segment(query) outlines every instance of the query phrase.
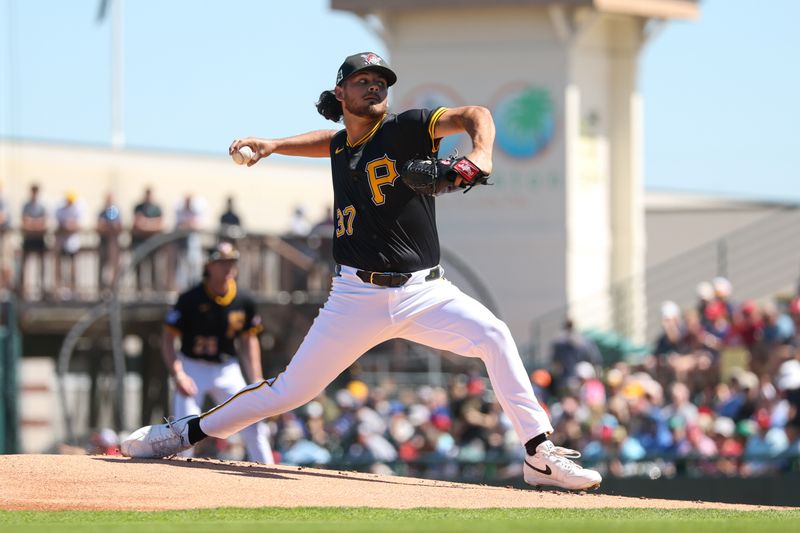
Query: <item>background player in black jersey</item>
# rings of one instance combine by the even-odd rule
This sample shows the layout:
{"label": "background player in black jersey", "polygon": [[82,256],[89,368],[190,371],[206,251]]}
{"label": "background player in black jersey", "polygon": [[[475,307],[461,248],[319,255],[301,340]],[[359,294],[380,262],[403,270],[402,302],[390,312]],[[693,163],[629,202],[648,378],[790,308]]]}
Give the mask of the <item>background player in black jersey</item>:
{"label": "background player in black jersey", "polygon": [[256,154],[250,165],[274,153],[331,158],[336,226],[332,251],[338,266],[329,297],[286,370],[276,378],[246,387],[226,402],[197,417],[138,429],[122,445],[123,454],[136,457],[162,457],[190,447],[209,435],[225,437],[255,421],[299,407],[309,401],[367,350],[391,338],[401,338],[483,361],[497,397],[527,452],[523,470],[526,483],[580,489],[600,486],[601,474],[570,461],[580,453],[554,446],[547,437],[553,429],[546,412],[538,402],[508,327],[477,301],[468,296],[442,277],[434,197],[415,193],[399,179],[399,171],[408,160],[437,153],[440,140],[446,136],[464,132],[471,138],[473,147],[466,157],[487,174],[492,171],[492,148],[495,131],[490,111],[480,106],[409,110],[396,115],[388,112],[387,94],[398,77],[378,54],[367,52],[347,57],[337,73],[335,89],[323,92],[316,108],[326,118],[345,122],[342,130],[315,131],[282,139],[246,138],[232,142],[230,153],[248,145]]}
{"label": "background player in black jersey", "polygon": [[[257,337],[262,327],[253,298],[236,285],[238,252],[231,243],[223,242],[211,251],[204,269],[202,282],[180,295],[174,307],[170,309],[165,319],[162,341],[162,355],[168,370],[174,381],[173,415],[177,418],[200,414],[203,400],[209,394],[218,404],[250,383],[263,381],[260,345]],[[249,461],[270,464],[274,463],[268,437],[268,428],[264,422],[258,422],[241,430]],[[180,352],[176,352],[175,345],[176,338],[180,340]],[[242,368],[248,379],[244,379]]]}

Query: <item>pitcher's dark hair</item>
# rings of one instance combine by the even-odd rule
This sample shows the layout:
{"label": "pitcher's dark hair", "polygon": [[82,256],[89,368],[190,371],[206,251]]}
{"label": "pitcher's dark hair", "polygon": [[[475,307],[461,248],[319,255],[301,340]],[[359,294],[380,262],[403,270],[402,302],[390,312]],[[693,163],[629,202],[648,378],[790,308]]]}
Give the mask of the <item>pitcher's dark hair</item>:
{"label": "pitcher's dark hair", "polygon": [[336,122],[340,122],[342,118],[343,114],[342,106],[340,101],[336,99],[334,91],[330,90],[327,90],[322,92],[316,104],[317,111],[326,119]]}

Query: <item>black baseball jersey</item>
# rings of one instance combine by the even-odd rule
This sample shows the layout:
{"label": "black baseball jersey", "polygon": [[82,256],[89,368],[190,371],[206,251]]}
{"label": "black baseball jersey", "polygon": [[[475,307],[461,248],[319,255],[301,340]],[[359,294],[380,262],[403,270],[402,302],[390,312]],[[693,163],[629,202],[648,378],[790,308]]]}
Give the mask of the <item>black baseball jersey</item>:
{"label": "black baseball jersey", "polygon": [[334,194],[335,235],[333,245],[333,254],[335,262],[365,270],[383,272],[412,272],[436,266],[440,258],[439,240],[436,226],[434,197],[416,194],[399,179],[399,172],[406,160],[437,154],[439,141],[432,136],[436,122],[447,109],[439,108],[434,110],[414,109],[398,114],[388,114],[360,140],[348,140],[346,130],[339,131],[332,139],[330,151]]}
{"label": "black baseball jersey", "polygon": [[226,295],[218,296],[211,294],[203,283],[196,286],[180,295],[174,307],[170,309],[165,318],[163,326],[181,337],[181,352],[188,357],[214,362],[221,362],[224,355],[237,356],[234,340],[245,331],[256,335],[262,330],[261,319],[257,313],[255,303],[251,295],[239,289],[233,281]]}

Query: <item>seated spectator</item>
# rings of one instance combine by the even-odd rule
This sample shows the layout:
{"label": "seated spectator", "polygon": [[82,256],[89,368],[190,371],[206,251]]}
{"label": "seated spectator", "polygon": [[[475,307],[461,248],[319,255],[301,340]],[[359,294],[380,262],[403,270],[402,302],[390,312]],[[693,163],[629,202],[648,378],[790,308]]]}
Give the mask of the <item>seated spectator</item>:
{"label": "seated spectator", "polygon": [[395,462],[398,456],[397,452],[393,445],[379,432],[372,428],[367,424],[359,424],[357,432],[357,440],[348,450],[346,458],[356,464],[370,464],[373,469],[376,463],[383,464]]}
{"label": "seated spectator", "polygon": [[645,456],[654,457],[662,455],[668,451],[672,445],[672,435],[664,419],[660,415],[659,411],[656,409],[638,413],[631,421],[629,438],[636,441],[643,451]]}
{"label": "seated spectator", "polygon": [[[686,383],[691,390],[700,390],[716,382],[719,377],[719,357],[718,348],[721,341],[704,329],[698,313],[693,309],[689,309],[685,314],[682,327],[679,327],[678,319],[671,313],[666,315],[662,321],[664,331],[656,349],[656,375],[660,383],[664,384],[674,381]],[[711,305],[707,310],[712,309]]]}
{"label": "seated spectator", "polygon": [[698,300],[696,307],[697,311],[702,318],[704,316],[706,307],[715,299],[714,289],[711,283],[707,281],[699,282],[696,288],[696,292]]}
{"label": "seated spectator", "polygon": [[726,341],[729,345],[744,345],[748,350],[752,350],[756,343],[761,341],[763,329],[763,323],[761,319],[761,312],[756,303],[752,300],[746,300],[739,307],[735,309],[732,319],[731,330]]}
{"label": "seated spectator", "polygon": [[592,364],[587,361],[581,361],[576,366],[575,372],[579,385],[577,392],[581,402],[595,412],[602,411],[606,404],[606,392],[603,383],[597,378],[595,368]]}
{"label": "seated spectator", "polygon": [[455,406],[454,414],[458,420],[456,441],[464,453],[469,453],[469,457],[482,461],[489,446],[489,434],[498,421],[496,413],[492,411],[491,406],[484,396],[486,387],[481,377],[471,377],[467,384],[467,396]]}
{"label": "seated spectator", "polygon": [[700,457],[711,458],[718,454],[718,449],[713,439],[704,431],[702,422],[697,424],[689,424],[687,427],[687,442],[689,443],[687,455]]}
{"label": "seated spectator", "polygon": [[685,330],[681,315],[680,309],[676,303],[672,301],[666,301],[661,303],[661,323],[662,331],[657,340],[654,352],[655,356],[666,355],[674,352],[683,353],[687,349],[683,346],[684,334]]}
{"label": "seated spectator", "polygon": [[688,439],[688,434],[687,429],[689,424],[681,415],[676,415],[667,419],[667,426],[671,434],[671,446],[665,452],[665,456],[674,459],[685,458],[691,451],[691,445]]}
{"label": "seated spectator", "polygon": [[575,370],[579,362],[586,362],[599,369],[602,365],[602,357],[599,350],[595,344],[575,329],[573,321],[567,318],[564,322],[562,331],[551,345],[551,354],[552,374],[557,390],[563,393],[568,391],[575,392],[577,386]]}
{"label": "seated spectator", "polygon": [[763,327],[762,332],[762,339],[764,343],[770,347],[785,345],[790,343],[795,334],[795,328],[794,323],[789,315],[781,311],[774,302],[767,302],[762,308]]}
{"label": "seated spectator", "polygon": [[782,363],[775,378],[775,383],[780,395],[780,402],[784,407],[786,421],[796,420],[800,420],[800,360],[793,358]]}
{"label": "seated spectator", "polygon": [[740,441],[736,437],[736,423],[730,418],[722,416],[715,419],[713,423],[712,437],[715,443],[719,456],[716,465],[717,471],[722,474],[728,476],[735,476],[738,472],[738,460],[743,452],[743,447]]}
{"label": "seated spectator", "polygon": [[662,383],[666,383],[675,380],[675,375],[668,362],[670,355],[677,353],[684,353],[688,350],[683,343],[685,336],[685,328],[679,307],[674,301],[666,301],[661,303],[661,332],[656,341],[653,352],[654,362],[653,372],[656,378]]}
{"label": "seated spectator", "polygon": [[739,368],[734,368],[729,379],[728,389],[730,392],[724,397],[720,397],[715,410],[718,415],[730,418],[737,422],[740,420],[748,418],[754,413],[756,402],[759,392],[759,381],[756,375],[751,372],[745,371]]}
{"label": "seated spectator", "polygon": [[552,420],[554,431],[551,437],[555,445],[580,450],[588,443],[589,436],[584,429],[590,425],[590,410],[574,396],[565,396],[551,406]]}
{"label": "seated spectator", "polygon": [[795,472],[800,469],[800,419],[795,419],[789,421],[784,428],[787,440],[787,447],[781,455],[782,460],[779,464],[780,470],[785,472],[790,471]]}
{"label": "seated spectator", "polygon": [[684,425],[689,424],[696,423],[699,413],[697,406],[690,402],[690,392],[688,387],[683,382],[672,382],[669,389],[670,402],[662,409],[662,419],[669,420],[678,417],[682,420]]}
{"label": "seated spectator", "polygon": [[768,412],[759,412],[756,416],[755,433],[750,436],[744,448],[744,453],[746,461],[742,466],[742,476],[762,475],[777,472],[779,465],[773,459],[777,458],[787,450],[789,443],[784,428],[772,428]]}
{"label": "seated spectator", "polygon": [[750,349],[750,370],[761,376],[773,376],[781,363],[789,357],[792,350],[791,343],[795,333],[794,323],[788,315],[780,311],[775,303],[769,302],[761,307],[761,325],[757,340]]}
{"label": "seated spectator", "polygon": [[290,465],[324,465],[331,461],[331,453],[324,448],[306,438],[302,425],[299,421],[294,420],[283,427],[279,434],[277,446],[281,456],[281,462]]}
{"label": "seated spectator", "polygon": [[733,288],[731,283],[727,278],[720,276],[713,278],[711,283],[714,291],[715,300],[723,304],[725,308],[725,315],[728,317],[732,317],[735,307],[732,297]]}
{"label": "seated spectator", "polygon": [[728,309],[724,302],[716,300],[706,306],[705,314],[702,321],[704,328],[721,342],[730,338],[731,330],[731,315],[728,314]]}
{"label": "seated spectator", "polygon": [[795,296],[790,302],[787,309],[789,316],[795,327],[795,334],[790,343],[795,349],[800,348],[800,296]]}

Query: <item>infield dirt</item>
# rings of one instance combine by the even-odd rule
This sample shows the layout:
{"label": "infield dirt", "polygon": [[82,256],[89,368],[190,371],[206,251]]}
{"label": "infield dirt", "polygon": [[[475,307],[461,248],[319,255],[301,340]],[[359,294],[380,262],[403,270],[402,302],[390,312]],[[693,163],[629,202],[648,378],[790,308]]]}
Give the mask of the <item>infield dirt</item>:
{"label": "infield dirt", "polygon": [[267,466],[249,463],[199,459],[137,460],[110,456],[50,455],[0,455],[0,510],[159,510],[227,507],[352,507],[407,508],[427,507],[454,508],[680,508],[746,510],[767,510],[775,507],[621,497],[596,492],[573,493],[532,489],[528,490],[289,466]]}

